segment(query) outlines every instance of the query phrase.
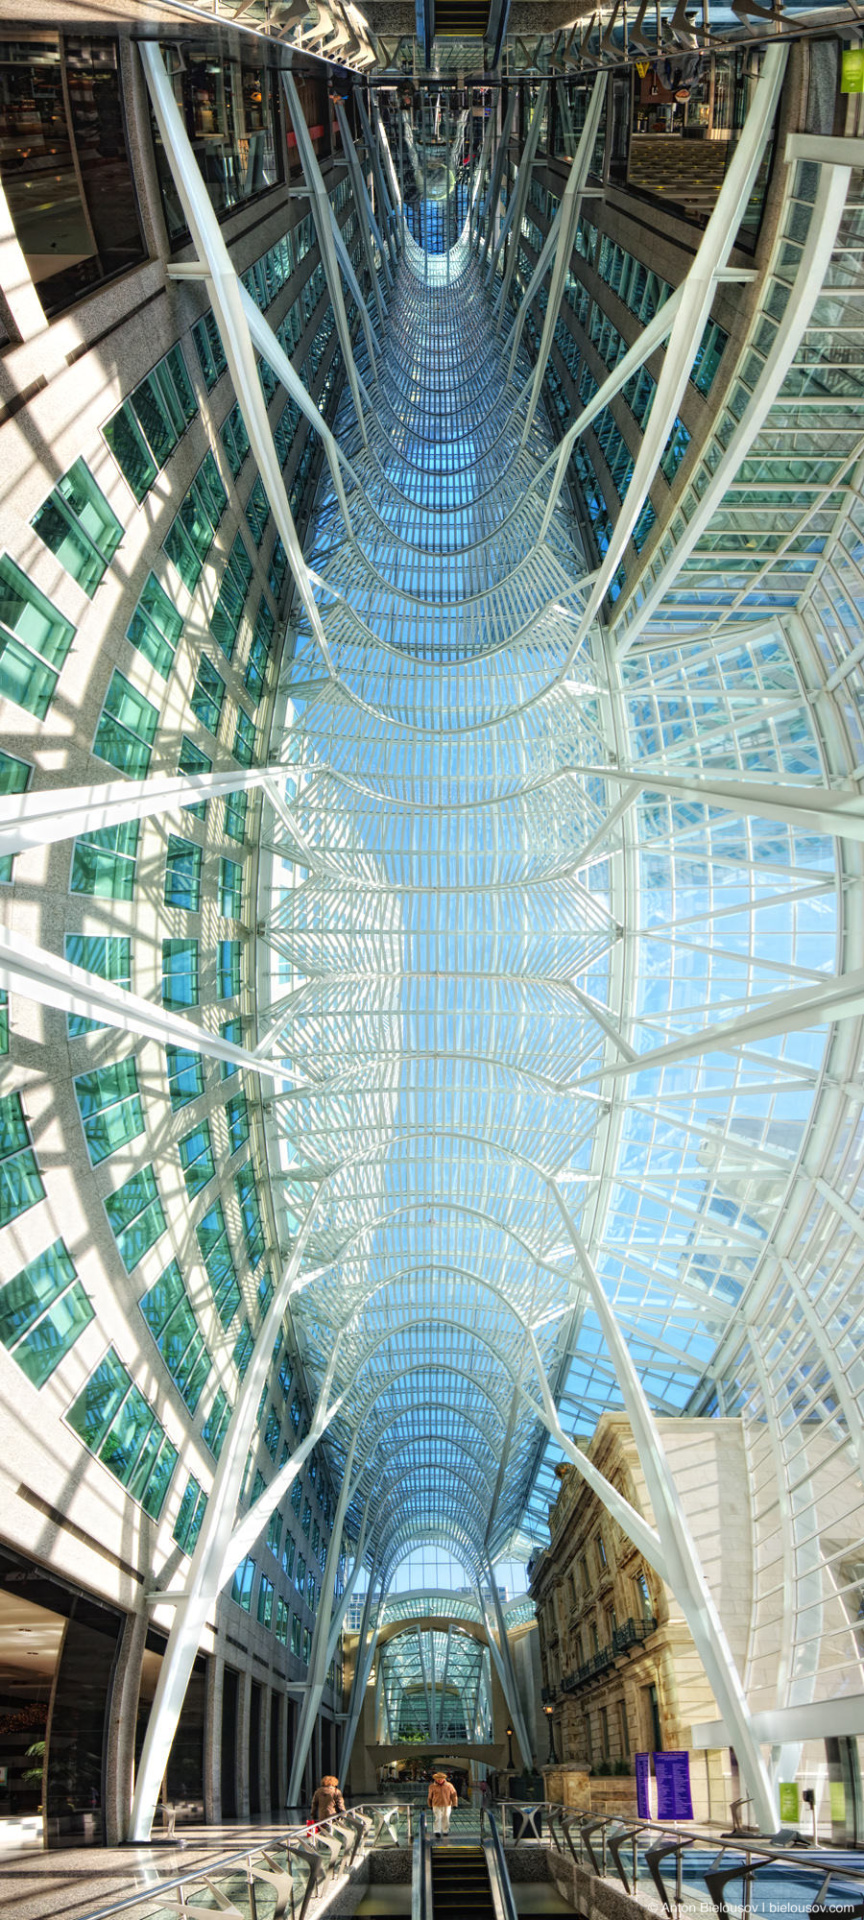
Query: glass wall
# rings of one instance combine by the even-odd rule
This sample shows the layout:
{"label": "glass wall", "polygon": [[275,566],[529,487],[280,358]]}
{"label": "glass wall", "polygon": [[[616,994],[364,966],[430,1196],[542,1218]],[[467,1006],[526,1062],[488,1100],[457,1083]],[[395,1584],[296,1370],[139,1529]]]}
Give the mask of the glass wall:
{"label": "glass wall", "polygon": [[[284,178],[284,160],[277,78],[250,52],[241,59],[220,59],[200,48],[186,49],[184,70],[174,74],[173,86],[214,209],[220,219]],[[171,238],[179,242],[186,232],[185,219],[158,134],[154,130],[154,142],[165,216]]]}
{"label": "glass wall", "polygon": [[0,174],[17,236],[47,316],[58,314],[92,288],[143,259],[144,249],[126,137],[116,40],[31,32],[26,38],[0,35]]}

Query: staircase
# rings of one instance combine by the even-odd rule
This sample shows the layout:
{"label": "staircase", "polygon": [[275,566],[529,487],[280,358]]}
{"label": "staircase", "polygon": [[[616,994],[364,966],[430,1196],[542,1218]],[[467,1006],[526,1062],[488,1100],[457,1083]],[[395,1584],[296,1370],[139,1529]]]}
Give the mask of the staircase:
{"label": "staircase", "polygon": [[434,1920],[475,1920],[475,1916],[488,1916],[493,1920],[495,1912],[485,1854],[482,1846],[454,1845],[445,1840],[432,1842],[431,1862]]}

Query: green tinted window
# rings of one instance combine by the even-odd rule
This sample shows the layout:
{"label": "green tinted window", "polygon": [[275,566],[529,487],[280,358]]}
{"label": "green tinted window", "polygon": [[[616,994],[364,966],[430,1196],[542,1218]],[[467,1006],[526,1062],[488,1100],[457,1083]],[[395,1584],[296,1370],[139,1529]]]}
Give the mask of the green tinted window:
{"label": "green tinted window", "polygon": [[123,529],[83,460],[79,458],[61,479],[32,521],[35,530],[91,598],[122,539]]}
{"label": "green tinted window", "polygon": [[7,554],[0,557],[0,693],[41,720],[47,712],[76,629],[35,586]]}
{"label": "green tinted window", "polygon": [[226,837],[242,844],[245,838],[248,793],[243,791],[225,796],[224,804],[224,830]]}
{"label": "green tinted window", "polygon": [[265,1250],[266,1242],[253,1168],[248,1164],[241,1168],[235,1178],[235,1189],[241,1214],[250,1266],[255,1267]]}
{"label": "green tinted window", "polygon": [[121,1147],[144,1132],[143,1114],[138,1089],[137,1067],[134,1057],[129,1057],[76,1077],[74,1084],[79,1111],[91,1164],[97,1164]]}
{"label": "green tinted window", "polygon": [[241,1295],[227,1234],[222,1203],[218,1198],[204,1215],[196,1228],[197,1239],[221,1323],[224,1328],[229,1324],[240,1304]]}
{"label": "green tinted window", "polygon": [[239,863],[223,858],[220,862],[220,888],[219,892],[220,914],[224,917],[232,917],[238,919],[242,918],[242,867]]}
{"label": "green tinted window", "polygon": [[[212,771],[212,760],[194,743],[183,735],[178,765],[178,770],[182,773],[194,774]],[[207,810],[207,800],[191,802],[185,809],[192,817],[206,822]]]}
{"label": "green tinted window", "polygon": [[[65,939],[65,957],[68,962],[100,977],[114,982],[128,990],[131,986],[131,943],[128,938],[116,936],[90,936],[66,934]],[[77,1037],[84,1033],[101,1029],[105,1023],[86,1019],[78,1015],[67,1014],[67,1031],[70,1037]]]}
{"label": "green tinted window", "polygon": [[262,480],[259,475],[255,481],[249,495],[245,511],[246,520],[256,547],[260,547],[270,515],[270,506]]}
{"label": "green tinted window", "polygon": [[190,421],[197,412],[197,405],[180,348],[176,345],[142,381],[130,397],[104,425],[103,434],[137,501],[141,502]]}
{"label": "green tinted window", "polygon": [[274,1599],[274,1590],[273,1583],[263,1575],[259,1587],[257,1607],[257,1622],[266,1628],[271,1628]]}
{"label": "green tinted window", "polygon": [[213,1456],[218,1460],[221,1451],[232,1410],[224,1392],[220,1387],[216,1394],[211,1408],[202,1428],[202,1436]]}
{"label": "green tinted window", "polygon": [[29,1131],[20,1095],[14,1092],[0,1099],[0,1226],[4,1226],[44,1198],[44,1190],[35,1156],[30,1145]]}
{"label": "green tinted window", "polygon": [[220,437],[227,456],[233,477],[237,479],[249,451],[249,440],[239,406],[235,403],[222,427]]}
{"label": "green tinted window", "polygon": [[0,1290],[0,1339],[35,1386],[43,1385],[94,1315],[93,1309],[77,1278],[74,1265],[62,1240],[58,1240],[27,1265]]}
{"label": "green tinted window", "polygon": [[158,469],[130,404],[125,402],[104,426],[103,433],[107,443],[137,502],[142,502],[157,476]]}
{"label": "green tinted window", "polygon": [[198,940],[175,939],[162,942],[162,1002],[166,1007],[182,1009],[199,1003],[198,953]]}
{"label": "green tinted window", "polygon": [[241,708],[238,709],[233,746],[234,755],[243,767],[250,767],[254,761],[256,744],[256,728],[253,720]]}
{"label": "green tinted window", "polygon": [[[0,750],[0,794],[7,795],[25,791],[29,783],[32,767],[27,763]],[[13,855],[0,856],[0,884],[11,884],[13,877]]]}
{"label": "green tinted window", "polygon": [[250,1125],[247,1102],[245,1094],[239,1094],[227,1102],[225,1110],[231,1153],[235,1152],[249,1139]]}
{"label": "green tinted window", "polygon": [[217,323],[211,309],[192,329],[192,333],[202,372],[208,392],[212,390],[217,381],[226,370],[227,364]]}
{"label": "green tinted window", "polygon": [[209,658],[205,654],[200,660],[198,672],[190,703],[192,710],[204,726],[213,734],[217,733],[226,690],[224,682]]}
{"label": "green tinted window", "polygon": [[[222,1023],[220,1027],[220,1035],[239,1047],[243,1045],[243,1035],[242,1020],[236,1016],[231,1019]],[[223,1079],[232,1075],[237,1071],[237,1067],[229,1061],[221,1061],[220,1066],[220,1077]]]}
{"label": "green tinted window", "polygon": [[205,1120],[201,1125],[178,1142],[178,1149],[186,1187],[190,1197],[195,1197],[215,1175],[215,1165],[209,1123]]}
{"label": "green tinted window", "polygon": [[191,1557],[194,1552],[207,1504],[207,1497],[194,1477],[189,1477],[173,1530],[173,1538],[184,1553]]}
{"label": "green tinted window", "polygon": [[169,835],[166,856],[166,866],[164,888],[164,900],[167,905],[197,912],[200,904],[202,849],[196,844],[175,835]]}
{"label": "green tinted window", "polygon": [[76,840],[74,844],[70,882],[70,892],[129,902],[133,899],[136,874],[136,863],[140,826],[139,821],[129,821],[114,827],[98,830]]}
{"label": "green tinted window", "polygon": [[236,996],[241,990],[241,941],[222,941],[217,942],[217,997],[223,999]]}
{"label": "green tinted window", "polygon": [[231,1597],[245,1611],[250,1612],[253,1587],[256,1569],[256,1564],[254,1560],[247,1556],[236,1569],[233,1578],[231,1590]]}
{"label": "green tinted window", "polygon": [[140,1300],[140,1308],[164,1362],[190,1411],[194,1412],[211,1369],[212,1363],[187,1295],[181,1271],[176,1260],[172,1260],[157,1282]]}
{"label": "green tinted window", "polygon": [[154,1172],[149,1166],[134,1175],[121,1187],[104,1199],[106,1213],[126,1270],[131,1271],[149,1248],[165,1229],[166,1224]]}
{"label": "green tinted window", "polygon": [[234,1363],[237,1368],[240,1379],[244,1378],[254,1350],[254,1339],[249,1322],[245,1320],[234,1347],[233,1356]]}
{"label": "green tinted window", "polygon": [[151,572],[143,589],[127,630],[127,637],[162,677],[167,680],[174,663],[176,647],[183,627],[183,619],[155,575]]}
{"label": "green tinted window", "polygon": [[262,595],[246,667],[244,683],[252,698],[257,702],[264,691],[268,660],[273,646],[275,622],[268,603]]}
{"label": "green tinted window", "polygon": [[204,1091],[204,1069],[201,1055],[169,1044],[166,1048],[166,1060],[172,1109],[178,1110],[199,1096]]}
{"label": "green tinted window", "polygon": [[66,1415],[68,1423],[91,1451],[97,1451],[100,1459],[154,1519],[159,1517],[178,1456],[145,1396],[138,1390],[114,1350],[110,1349]]}
{"label": "green tinted window", "polygon": [[93,752],[130,776],[141,777],[147,772],[159,717],[157,708],[131,685],[124,675],[115,669],[110,683],[94,740]]}
{"label": "green tinted window", "polygon": [[241,536],[237,535],[225,568],[217,602],[210,620],[210,631],[226,658],[232,658],[239,626],[252,575],[252,564]]}

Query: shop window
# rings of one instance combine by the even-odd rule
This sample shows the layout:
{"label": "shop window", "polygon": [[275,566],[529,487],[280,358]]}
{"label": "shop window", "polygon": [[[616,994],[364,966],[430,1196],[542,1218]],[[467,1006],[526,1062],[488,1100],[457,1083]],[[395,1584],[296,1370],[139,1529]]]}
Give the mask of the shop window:
{"label": "shop window", "polygon": [[178,1142],[178,1150],[186,1188],[190,1198],[194,1198],[215,1176],[215,1164],[209,1124],[206,1120]]}
{"label": "shop window", "polygon": [[211,1370],[212,1363],[189,1300],[180,1267],[175,1259],[171,1261],[155,1284],[140,1300],[139,1306],[162,1358],[191,1414],[195,1412],[204,1386]]}
{"label": "shop window", "polygon": [[262,1576],[259,1588],[257,1607],[257,1617],[258,1623],[267,1629],[271,1628],[272,1622],[274,1595],[274,1585],[266,1576]]}
{"label": "shop window", "polygon": [[218,733],[219,722],[226,691],[225,683],[207,656],[202,655],[190,703],[193,713],[214,736]]}
{"label": "shop window", "polygon": [[115,669],[106,696],[93,744],[93,753],[132,777],[141,778],[148,770],[159,718],[158,709],[131,685],[124,675]]}
{"label": "shop window", "polygon": [[33,517],[32,523],[35,530],[90,598],[95,593],[123,537],[123,528],[82,458],[78,458]]}
{"label": "shop window", "polygon": [[218,1388],[211,1408],[203,1425],[202,1436],[214,1458],[218,1461],[230,1419],[232,1409],[223,1390]]}
{"label": "shop window", "polygon": [[251,767],[255,758],[256,744],[256,730],[254,721],[239,707],[237,715],[233,745],[234,756],[245,769]]}
{"label": "shop window", "polygon": [[228,1327],[240,1304],[241,1295],[227,1234],[222,1203],[217,1199],[196,1226],[196,1234],[222,1328]]}
{"label": "shop window", "polygon": [[202,1094],[204,1090],[204,1068],[202,1058],[200,1054],[168,1044],[166,1048],[166,1062],[171,1104],[173,1110],[178,1110]]}
{"label": "shop window", "polygon": [[226,796],[224,802],[224,835],[241,845],[245,839],[248,792],[242,791]]}
{"label": "shop window", "polygon": [[129,821],[113,827],[94,831],[77,839],[74,844],[70,880],[70,892],[125,902],[132,901],[134,894],[140,821]]}
{"label": "shop window", "polygon": [[240,1379],[244,1378],[250,1362],[254,1348],[254,1337],[248,1320],[245,1320],[236,1341],[232,1357],[237,1368]]}
{"label": "shop window", "polygon": [[110,1349],[66,1415],[68,1423],[90,1451],[94,1452],[151,1517],[159,1519],[179,1452],[168,1438],[152,1407],[137,1387],[114,1351]]}
{"label": "shop window", "polygon": [[143,589],[127,630],[127,638],[166,682],[174,665],[176,649],[183,627],[182,617],[155,575],[151,572]]}
{"label": "shop window", "polygon": [[132,1055],[119,1061],[76,1077],[74,1082],[76,1098],[91,1165],[97,1164],[145,1132],[144,1119],[139,1093],[136,1061]]}
{"label": "shop window", "polygon": [[[193,742],[187,737],[183,735],[178,765],[178,771],[183,774],[200,774],[212,771],[212,760]],[[208,802],[204,799],[186,804],[184,810],[194,818],[206,823]]]}
{"label": "shop window", "polygon": [[[129,938],[118,936],[87,936],[68,933],[65,937],[65,957],[68,962],[117,985],[127,990],[131,989],[131,942]],[[69,1013],[67,1017],[67,1032],[71,1039],[86,1033],[104,1029],[104,1023]]]}
{"label": "shop window", "polygon": [[145,1167],[104,1200],[107,1217],[127,1272],[131,1272],[149,1248],[165,1230],[166,1224],[155,1176],[150,1167]]}
{"label": "shop window", "polygon": [[0,175],[17,237],[47,315],[51,319],[99,285],[145,258],[125,129],[117,41],[109,38],[81,38],[43,32],[40,20],[38,34],[6,38],[0,76]]}
{"label": "shop window", "polygon": [[187,426],[198,410],[181,349],[176,345],[152,370],[103,426],[103,435],[138,504],[142,502],[160,471],[172,454]]}
{"label": "shop window", "polygon": [[75,1266],[61,1238],[39,1254],[0,1289],[0,1339],[32,1384],[41,1387],[76,1341],[86,1325],[94,1318],[94,1310],[77,1277]]}
{"label": "shop window", "polygon": [[[238,1047],[243,1046],[243,1033],[242,1020],[236,1016],[220,1024],[220,1035]],[[223,1080],[237,1072],[237,1068],[235,1064],[229,1061],[221,1061],[220,1066],[220,1076]]]}
{"label": "shop window", "polygon": [[172,1009],[182,1009],[199,1003],[198,941],[194,939],[172,939],[162,941],[162,1005]]}
{"label": "shop window", "polygon": [[247,1556],[236,1569],[233,1578],[231,1589],[231,1598],[246,1612],[251,1612],[251,1601],[256,1569],[256,1563],[251,1557]]}
{"label": "shop window", "polygon": [[[184,70],[174,77],[174,86],[194,149],[201,159],[203,177],[215,212],[220,219],[273,186],[284,177],[283,148],[279,108],[278,76],[270,73],[251,47],[243,49],[241,59],[214,59],[212,49],[184,47]],[[158,134],[154,141],[166,219],[172,240],[176,242],[187,229]]]}
{"label": "shop window", "polygon": [[[9,795],[22,792],[27,789],[32,771],[31,765],[7,753],[0,750],[0,795]],[[13,855],[0,856],[0,884],[11,884],[13,877]]]}
{"label": "shop window", "polygon": [[209,623],[211,634],[227,659],[232,659],[238,631],[252,575],[252,564],[242,538],[238,533],[235,539],[225,567],[218,597]]}
{"label": "shop window", "polygon": [[46,716],[76,630],[7,554],[0,557],[0,694],[41,720]]}
{"label": "shop window", "polygon": [[202,850],[197,844],[172,834],[168,838],[164,886],[164,902],[168,906],[196,912],[200,905]]}
{"label": "shop window", "polygon": [[238,995],[241,990],[241,959],[242,943],[237,940],[222,940],[217,943],[217,998],[224,999]]}
{"label": "shop window", "polygon": [[19,1093],[14,1092],[0,1099],[0,1227],[4,1226],[44,1198],[44,1190],[35,1156],[31,1147],[29,1129]]}
{"label": "shop window", "polygon": [[172,1537],[184,1553],[190,1557],[194,1552],[207,1504],[207,1498],[196,1479],[190,1476],[185,1489],[173,1530]]}

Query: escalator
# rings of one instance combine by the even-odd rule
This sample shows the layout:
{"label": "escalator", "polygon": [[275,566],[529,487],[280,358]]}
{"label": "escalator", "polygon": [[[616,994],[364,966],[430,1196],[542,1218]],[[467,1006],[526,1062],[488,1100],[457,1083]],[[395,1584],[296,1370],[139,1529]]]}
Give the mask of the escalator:
{"label": "escalator", "polygon": [[412,1920],[517,1920],[514,1898],[497,1824],[493,1815],[487,1815],[488,1836],[477,1843],[460,1843],[454,1839],[433,1843],[427,1830],[425,1814],[420,1814],[414,1849],[412,1892]]}
{"label": "escalator", "polygon": [[485,1847],[481,1845],[445,1845],[431,1847],[432,1920],[470,1920],[495,1920],[496,1911]]}

